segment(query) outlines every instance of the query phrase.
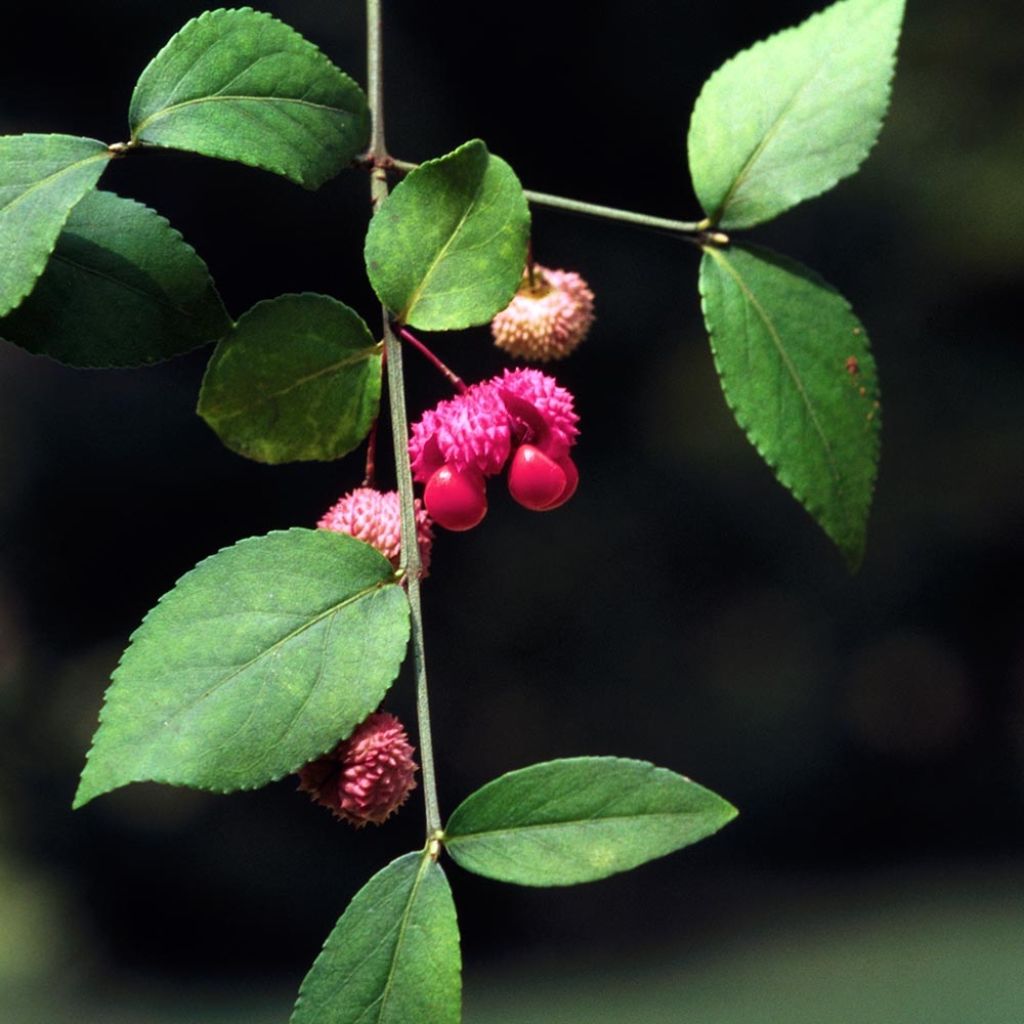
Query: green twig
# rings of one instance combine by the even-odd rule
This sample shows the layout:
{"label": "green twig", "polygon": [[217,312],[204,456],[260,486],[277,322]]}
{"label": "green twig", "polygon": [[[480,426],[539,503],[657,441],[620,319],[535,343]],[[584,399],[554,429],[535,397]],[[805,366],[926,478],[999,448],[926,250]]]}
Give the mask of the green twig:
{"label": "green twig", "polygon": [[[416,691],[419,740],[428,842],[441,831],[441,820],[436,788],[424,647],[420,588],[422,567],[416,529],[413,484],[407,441],[408,437],[401,344],[393,332],[387,310],[382,307],[384,339],[395,464],[401,511],[401,563],[409,601]],[[371,197],[375,208],[388,196],[386,168],[389,163],[384,135],[381,18],[381,0],[367,0],[368,96],[373,123],[369,156],[371,163]]]}
{"label": "green twig", "polygon": [[[712,226],[712,222],[706,219],[699,222],[680,221],[572,199],[530,190],[523,190],[527,200],[532,204],[546,206],[574,213],[678,233],[691,235],[703,233]],[[386,161],[387,166],[404,173],[416,169],[417,164],[388,157]]]}

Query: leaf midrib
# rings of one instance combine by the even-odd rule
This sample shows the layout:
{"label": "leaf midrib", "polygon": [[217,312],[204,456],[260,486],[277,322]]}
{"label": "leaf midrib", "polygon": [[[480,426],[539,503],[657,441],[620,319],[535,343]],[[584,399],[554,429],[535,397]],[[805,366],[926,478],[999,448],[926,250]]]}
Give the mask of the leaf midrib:
{"label": "leaf midrib", "polygon": [[324,610],[269,646],[241,665],[236,667],[195,698],[169,714],[165,720],[165,724],[195,710],[200,704],[262,659],[271,654],[329,616],[338,612],[349,605],[393,584],[386,581],[380,581],[365,588]]}
{"label": "leaf midrib", "polygon": [[291,104],[307,107],[335,115],[354,117],[358,113],[341,107],[334,107],[302,99],[285,97],[237,95],[216,95],[199,97],[165,107],[148,116],[135,127],[132,133],[132,142],[138,141],[145,129],[154,123],[188,107],[207,103],[226,102],[257,102],[277,105],[282,104]]}
{"label": "leaf midrib", "polygon": [[22,192],[9,202],[0,208],[0,219],[7,216],[10,210],[38,189],[44,187],[55,179],[71,172],[89,163],[110,158],[109,152],[105,149],[70,164],[65,165],[58,170],[32,183]]}
{"label": "leaf midrib", "polygon": [[400,322],[407,322],[409,316],[422,297],[430,279],[434,274],[467,221],[475,209],[482,193],[489,162],[489,155],[474,191],[473,197],[452,231],[420,280],[402,311],[398,313],[397,317]]}
{"label": "leaf midrib", "polygon": [[450,846],[498,836],[519,834],[525,832],[572,828],[578,826],[626,823],[634,821],[649,821],[653,819],[663,819],[672,820],[680,818],[706,815],[708,811],[698,810],[697,811],[655,812],[644,812],[632,814],[621,814],[595,818],[566,819],[561,821],[529,824],[509,827],[480,830],[469,833],[452,835],[446,832],[445,845]]}
{"label": "leaf midrib", "polygon": [[842,482],[842,475],[827,436],[817,416],[803,382],[785,348],[782,339],[768,313],[761,305],[740,274],[720,250],[713,247],[705,247],[705,254],[711,256],[732,278],[748,303],[754,310],[766,328],[779,357],[787,371],[804,405],[815,432],[818,436],[834,481],[838,487]]}
{"label": "leaf midrib", "polygon": [[425,851],[422,856],[412,888],[400,921],[398,934],[384,987],[379,1000],[379,1008],[376,1018],[378,1023],[382,1021],[387,1002],[393,988],[395,972],[414,904],[420,888],[430,866],[433,862]]}
{"label": "leaf midrib", "polygon": [[824,56],[825,58],[816,66],[811,74],[798,86],[779,112],[739,171],[711,219],[717,225],[727,213],[729,204],[749,175],[752,169],[779,130],[783,122],[808,86],[816,80],[837,48],[833,45]]}
{"label": "leaf midrib", "polygon": [[375,355],[380,353],[381,347],[378,343],[351,354],[336,362],[297,379],[281,389],[261,394],[249,403],[225,411],[216,407],[208,409],[209,414],[217,416],[222,422],[247,414],[258,407],[281,397],[322,377],[335,373],[347,366],[362,362],[367,362]]}
{"label": "leaf midrib", "polygon": [[[57,250],[53,255],[52,259],[84,273],[106,281],[115,286],[134,293],[155,305],[163,307],[191,321],[196,319],[194,314],[168,300],[165,292],[152,292],[130,283],[107,272],[79,262]],[[86,237],[85,241],[92,241]],[[85,236],[75,235],[81,238]],[[112,250],[103,249],[108,252]]]}

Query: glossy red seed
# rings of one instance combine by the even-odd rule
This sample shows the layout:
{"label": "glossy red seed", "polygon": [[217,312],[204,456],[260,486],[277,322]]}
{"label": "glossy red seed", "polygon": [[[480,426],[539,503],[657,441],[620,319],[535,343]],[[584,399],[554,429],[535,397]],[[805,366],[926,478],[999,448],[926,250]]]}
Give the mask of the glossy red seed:
{"label": "glossy red seed", "polygon": [[436,470],[426,483],[423,500],[426,508],[435,523],[451,531],[464,531],[477,526],[487,513],[487,501],[483,476],[477,470],[469,469],[460,472],[447,465]]}
{"label": "glossy red seed", "polygon": [[511,495],[518,503],[531,510],[546,510],[559,500],[568,482],[566,473],[558,464],[533,445],[524,444],[517,449],[510,465],[508,476],[508,485]]}
{"label": "glossy red seed", "polygon": [[543,507],[544,511],[555,509],[566,503],[574,494],[578,486],[579,480],[579,473],[575,464],[569,456],[563,456],[555,461],[565,474],[566,482],[564,489],[554,501]]}

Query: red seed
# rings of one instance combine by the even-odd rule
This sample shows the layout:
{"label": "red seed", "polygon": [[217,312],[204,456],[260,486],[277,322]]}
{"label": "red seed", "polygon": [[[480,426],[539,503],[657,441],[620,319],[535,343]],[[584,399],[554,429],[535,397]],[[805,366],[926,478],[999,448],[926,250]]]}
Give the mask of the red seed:
{"label": "red seed", "polygon": [[458,471],[447,465],[435,471],[426,483],[423,500],[427,510],[434,521],[441,526],[452,531],[465,531],[477,526],[487,513],[486,491],[482,473],[473,469]]}
{"label": "red seed", "polygon": [[564,489],[552,503],[543,507],[545,511],[557,508],[566,503],[573,495],[578,487],[579,479],[579,472],[575,464],[570,457],[566,455],[556,460],[557,465],[562,469],[566,477],[566,483]]}
{"label": "red seed", "polygon": [[553,507],[566,489],[568,479],[566,471],[556,462],[532,445],[524,444],[517,449],[510,465],[508,477],[508,486],[511,495],[518,503],[529,509],[539,511]]}

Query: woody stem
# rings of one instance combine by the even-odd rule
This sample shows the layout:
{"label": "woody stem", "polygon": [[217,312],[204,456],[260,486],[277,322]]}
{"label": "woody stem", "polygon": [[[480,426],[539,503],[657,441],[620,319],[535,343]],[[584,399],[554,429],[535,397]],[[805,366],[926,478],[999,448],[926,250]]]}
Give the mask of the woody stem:
{"label": "woody stem", "polygon": [[[428,843],[441,831],[441,819],[437,796],[425,659],[421,597],[421,579],[422,569],[416,527],[412,476],[407,441],[408,437],[401,344],[392,329],[387,310],[382,307],[383,329],[395,464],[401,511],[401,563],[409,604],[419,741]],[[381,0],[366,0],[368,72],[368,98],[373,124],[369,157],[372,164],[371,179],[371,197],[375,211],[388,195],[386,168],[388,159],[384,136],[381,13]]]}

